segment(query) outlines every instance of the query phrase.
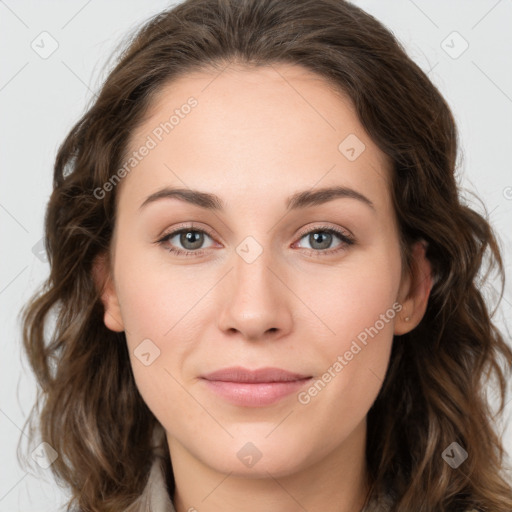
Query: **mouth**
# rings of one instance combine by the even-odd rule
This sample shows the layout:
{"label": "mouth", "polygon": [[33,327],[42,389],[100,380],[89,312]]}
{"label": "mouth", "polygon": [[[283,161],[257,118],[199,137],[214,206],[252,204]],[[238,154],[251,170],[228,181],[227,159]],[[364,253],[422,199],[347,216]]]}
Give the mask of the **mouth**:
{"label": "mouth", "polygon": [[278,368],[264,368],[253,370],[240,367],[229,367],[201,376],[208,389],[228,402],[235,405],[249,407],[261,407],[274,404],[289,395],[297,391],[313,378],[310,376],[297,373]]}

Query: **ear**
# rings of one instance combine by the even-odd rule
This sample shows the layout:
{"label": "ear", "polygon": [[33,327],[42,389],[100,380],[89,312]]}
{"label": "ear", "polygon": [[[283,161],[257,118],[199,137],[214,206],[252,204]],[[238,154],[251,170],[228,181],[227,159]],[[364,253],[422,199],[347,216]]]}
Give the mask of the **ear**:
{"label": "ear", "polygon": [[106,327],[111,330],[117,332],[124,332],[124,324],[122,319],[120,306],[109,264],[109,257],[108,253],[103,253],[96,256],[93,262],[92,272],[96,288],[101,294],[101,299],[104,306],[104,322]]}
{"label": "ear", "polygon": [[411,331],[418,325],[423,317],[427,307],[429,295],[433,285],[433,280],[431,263],[426,257],[426,249],[428,245],[426,241],[420,240],[413,245],[412,250],[412,266],[411,273],[407,274],[401,283],[397,301],[403,306],[400,314],[395,321],[394,330],[394,335],[401,335]]}

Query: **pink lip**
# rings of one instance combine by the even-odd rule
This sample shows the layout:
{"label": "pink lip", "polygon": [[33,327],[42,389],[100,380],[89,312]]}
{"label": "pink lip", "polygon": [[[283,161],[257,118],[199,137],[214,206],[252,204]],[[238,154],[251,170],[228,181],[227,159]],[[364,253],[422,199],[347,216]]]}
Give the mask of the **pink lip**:
{"label": "pink lip", "polygon": [[302,387],[312,377],[276,368],[263,368],[255,370],[251,370],[240,367],[231,367],[210,373],[201,377],[205,382],[208,388],[215,393],[235,405],[251,407],[260,407],[273,404]]}

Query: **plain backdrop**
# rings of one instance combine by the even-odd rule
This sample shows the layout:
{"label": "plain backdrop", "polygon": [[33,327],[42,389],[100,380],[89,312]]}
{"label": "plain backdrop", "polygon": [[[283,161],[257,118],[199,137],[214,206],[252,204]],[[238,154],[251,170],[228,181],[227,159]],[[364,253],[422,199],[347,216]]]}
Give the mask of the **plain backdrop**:
{"label": "plain backdrop", "polygon": [[[1,354],[0,363],[0,511],[54,511],[67,495],[54,482],[48,468],[26,473],[18,464],[16,454],[18,439],[27,435],[22,428],[35,397],[35,382],[21,353],[19,310],[48,274],[48,264],[39,250],[45,209],[51,190],[53,161],[59,144],[82,113],[104,78],[104,65],[125,34],[159,11],[173,4],[162,0],[115,1],[83,0],[54,1],[0,0],[0,184],[0,242],[1,246],[0,287]],[[511,318],[512,305],[511,278],[512,171],[510,154],[512,143],[512,2],[492,0],[467,1],[357,0],[356,4],[383,22],[405,46],[409,54],[436,84],[452,108],[458,125],[461,139],[458,173],[462,190],[477,192],[485,205],[489,219],[498,234],[504,256],[508,281],[503,299],[497,313],[497,324],[504,329],[504,318]],[[511,403],[509,402],[503,424],[505,443],[508,453],[512,453]],[[475,209],[482,213],[482,206],[474,202]]]}

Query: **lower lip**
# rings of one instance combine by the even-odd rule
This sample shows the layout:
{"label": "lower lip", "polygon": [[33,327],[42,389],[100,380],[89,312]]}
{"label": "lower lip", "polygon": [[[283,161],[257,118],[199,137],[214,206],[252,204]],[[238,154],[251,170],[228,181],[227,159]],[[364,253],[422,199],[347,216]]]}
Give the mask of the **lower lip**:
{"label": "lower lip", "polygon": [[261,382],[257,383],[217,381],[203,379],[209,389],[229,402],[238,406],[255,407],[261,407],[271,405],[278,402],[285,397],[297,391],[312,379],[306,378],[301,380],[281,382]]}

